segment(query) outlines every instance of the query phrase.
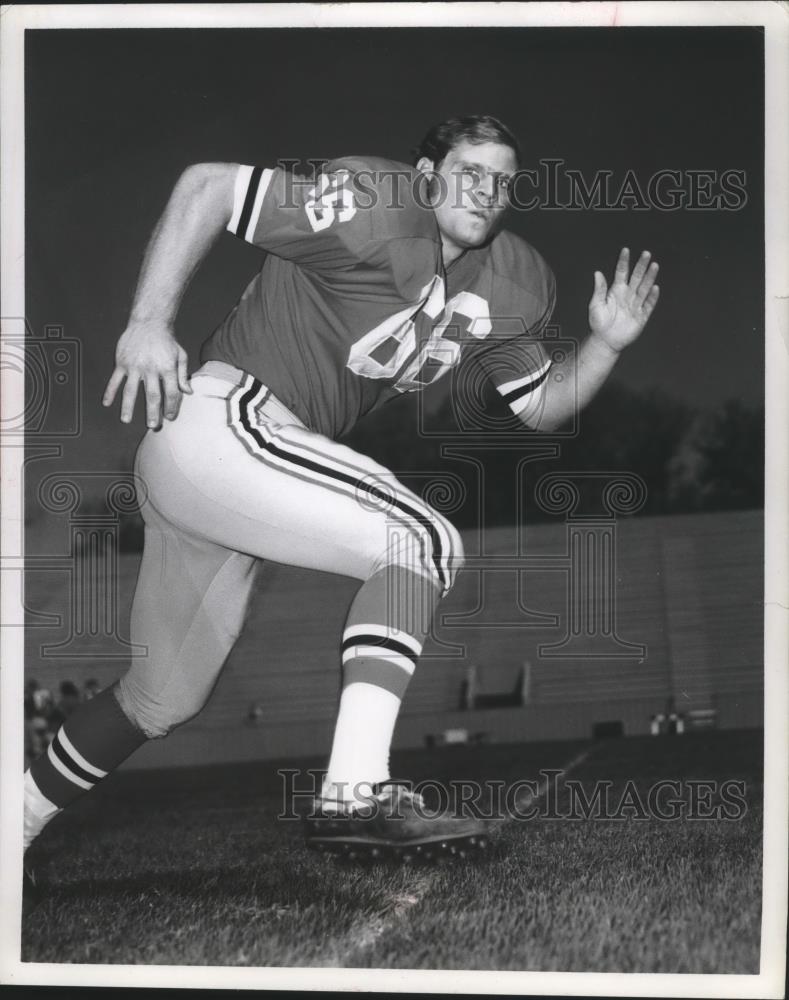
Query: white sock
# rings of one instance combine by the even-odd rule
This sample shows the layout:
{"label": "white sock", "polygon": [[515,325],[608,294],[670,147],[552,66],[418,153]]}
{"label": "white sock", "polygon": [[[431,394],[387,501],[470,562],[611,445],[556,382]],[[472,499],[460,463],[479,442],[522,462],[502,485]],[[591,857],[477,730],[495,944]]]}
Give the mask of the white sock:
{"label": "white sock", "polygon": [[363,801],[370,791],[370,786],[389,779],[389,752],[401,701],[396,695],[379,686],[362,682],[354,682],[345,687],[342,692],[329,765],[322,791],[323,798],[354,802]]}
{"label": "white sock", "polygon": [[55,805],[42,794],[32,777],[28,769],[24,776],[24,821],[23,848],[25,852],[34,839],[38,836],[49,821],[60,812],[61,808]]}

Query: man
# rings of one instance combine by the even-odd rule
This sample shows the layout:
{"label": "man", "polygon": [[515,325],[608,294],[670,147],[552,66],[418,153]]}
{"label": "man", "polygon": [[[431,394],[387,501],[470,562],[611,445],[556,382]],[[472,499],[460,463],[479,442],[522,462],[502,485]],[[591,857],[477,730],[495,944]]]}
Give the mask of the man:
{"label": "man", "polygon": [[[122,384],[121,421],[130,422],[140,382],[144,386],[148,431],[137,454],[146,543],[132,611],[132,641],[148,648],[123,677],[74,713],[26,775],[26,846],[58,811],[116,767],[147,739],[162,737],[201,710],[241,629],[259,558],[349,575],[361,581],[342,635],[343,686],[326,778],[307,838],[313,846],[356,851],[458,850],[476,842],[483,828],[474,820],[425,812],[419,799],[389,780],[389,751],[398,711],[440,598],[450,590],[463,559],[461,538],[453,526],[377,464],[334,440],[365,414],[405,392],[419,391],[460,364],[478,364],[527,427],[553,429],[591,398],[609,374],[621,350],[639,335],[657,301],[656,266],[644,252],[630,273],[628,251],[621,251],[612,288],[597,271],[586,336],[572,370],[555,379],[538,338],[554,307],[554,278],[536,250],[500,227],[520,152],[512,132],[491,116],[447,120],[431,129],[420,147],[415,169],[377,158],[336,160],[308,184],[283,171],[222,164],[190,166],[178,181],[147,249],[128,327],[121,336],[103,403],[111,405]],[[265,263],[228,317],[202,348],[202,367],[188,380],[186,354],[173,337],[173,323],[187,283],[223,229],[267,251]]]}

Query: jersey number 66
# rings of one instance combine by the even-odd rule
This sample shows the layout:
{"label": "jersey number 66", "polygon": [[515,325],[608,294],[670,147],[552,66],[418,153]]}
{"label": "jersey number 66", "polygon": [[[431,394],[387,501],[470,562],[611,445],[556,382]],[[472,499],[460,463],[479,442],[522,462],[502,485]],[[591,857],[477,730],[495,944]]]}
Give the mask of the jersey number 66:
{"label": "jersey number 66", "polygon": [[393,379],[401,373],[394,387],[401,392],[417,391],[430,384],[445,374],[460,359],[462,335],[466,333],[479,340],[486,339],[492,328],[487,300],[473,293],[462,291],[446,302],[443,279],[437,274],[431,283],[422,290],[421,303],[417,310],[412,306],[393,314],[354,343],[349,353],[347,367],[360,376],[377,379]]}

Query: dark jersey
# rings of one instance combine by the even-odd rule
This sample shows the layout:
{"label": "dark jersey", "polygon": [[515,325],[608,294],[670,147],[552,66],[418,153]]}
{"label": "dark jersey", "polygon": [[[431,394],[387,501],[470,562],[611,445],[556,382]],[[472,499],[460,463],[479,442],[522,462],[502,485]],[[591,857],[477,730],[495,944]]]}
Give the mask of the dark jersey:
{"label": "dark jersey", "polygon": [[223,360],[256,376],[311,429],[335,438],[349,430],[360,417],[399,394],[423,389],[462,362],[480,364],[515,411],[522,414],[543,387],[550,364],[537,337],[549,320],[555,297],[554,277],[538,252],[508,231],[499,233],[484,247],[467,251],[445,271],[437,222],[418,185],[422,176],[403,164],[375,158],[345,158],[333,162],[312,182],[283,171],[240,166],[237,174],[233,215],[227,229],[268,252],[266,260],[237,305],[202,348],[202,360]]}

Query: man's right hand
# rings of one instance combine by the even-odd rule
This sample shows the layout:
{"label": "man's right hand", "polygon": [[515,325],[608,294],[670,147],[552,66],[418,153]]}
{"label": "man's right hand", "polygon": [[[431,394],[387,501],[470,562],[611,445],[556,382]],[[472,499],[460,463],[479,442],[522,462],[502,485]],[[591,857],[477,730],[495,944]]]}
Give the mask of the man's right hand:
{"label": "man's right hand", "polygon": [[159,427],[163,418],[173,421],[178,415],[182,393],[191,393],[187,372],[187,354],[175,339],[169,326],[159,323],[132,322],[120,337],[116,351],[116,364],[103,395],[103,406],[111,406],[121,384],[125,380],[122,398],[120,420],[125,423],[131,422],[140,382],[144,385],[146,404],[146,421],[149,428]]}

